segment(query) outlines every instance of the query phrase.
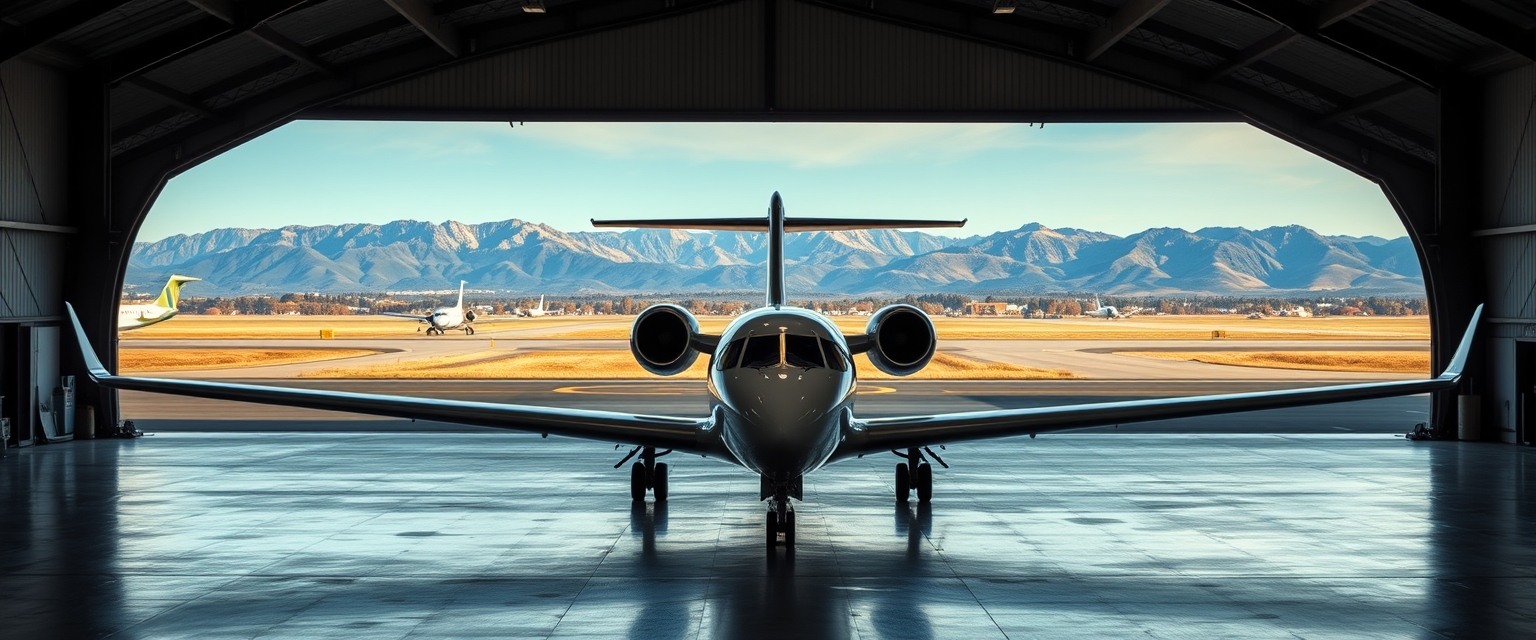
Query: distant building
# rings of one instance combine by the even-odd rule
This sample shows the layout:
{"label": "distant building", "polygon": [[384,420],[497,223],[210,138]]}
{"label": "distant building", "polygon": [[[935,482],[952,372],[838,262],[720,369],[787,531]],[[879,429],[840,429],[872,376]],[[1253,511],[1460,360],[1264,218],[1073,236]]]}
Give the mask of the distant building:
{"label": "distant building", "polygon": [[966,307],[968,315],[983,316],[998,316],[1006,314],[1010,305],[1000,302],[969,302]]}

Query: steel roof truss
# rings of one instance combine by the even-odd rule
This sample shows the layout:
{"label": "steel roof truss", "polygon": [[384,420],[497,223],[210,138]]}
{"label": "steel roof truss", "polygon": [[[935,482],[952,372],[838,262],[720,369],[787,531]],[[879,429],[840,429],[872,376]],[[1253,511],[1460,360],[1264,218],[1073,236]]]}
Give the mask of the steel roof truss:
{"label": "steel roof truss", "polygon": [[1401,0],[1407,3],[1500,45],[1532,61],[1536,61],[1536,34],[1494,17],[1476,8],[1460,2],[1449,2],[1445,0]]}
{"label": "steel roof truss", "polygon": [[1319,9],[1315,23],[1316,29],[1321,29],[1332,25],[1351,16],[1360,11],[1378,2],[1378,0],[1333,0]]}
{"label": "steel roof truss", "polygon": [[1110,16],[1106,23],[1090,32],[1086,39],[1084,49],[1084,60],[1091,61],[1097,58],[1139,25],[1168,4],[1169,0],[1129,0]]}
{"label": "steel roof truss", "polygon": [[207,13],[229,24],[236,24],[237,18],[236,9],[232,0],[185,0],[190,4]]}
{"label": "steel roof truss", "polygon": [[251,37],[281,54],[324,74],[335,75],[336,71],[332,66],[321,59],[302,45],[279,33],[266,24],[261,24],[247,31]]}
{"label": "steel roof truss", "polygon": [[42,17],[23,24],[16,28],[8,29],[4,42],[0,44],[0,61],[5,61],[76,28],[123,5],[127,4],[129,0],[82,0]]}
{"label": "steel roof truss", "polygon": [[207,118],[222,119],[221,115],[214,111],[207,108],[194,98],[171,88],[141,77],[126,79],[123,84],[131,86],[162,101],[185,111],[191,112]]}
{"label": "steel roof truss", "polygon": [[1282,26],[1279,30],[1238,52],[1206,77],[1208,81],[1215,81],[1229,75],[1239,69],[1250,65],[1288,45],[1302,36],[1290,28]]}
{"label": "steel roof truss", "polygon": [[1347,103],[1340,105],[1339,109],[1318,120],[1319,126],[1338,122],[1348,117],[1360,114],[1405,97],[1418,87],[1414,83],[1402,82],[1367,93]]}
{"label": "steel roof truss", "polygon": [[384,0],[420,31],[450,55],[456,58],[463,55],[462,41],[453,25],[443,23],[434,12],[433,6],[425,0]]}
{"label": "steel roof truss", "polygon": [[1350,55],[1359,58],[1432,90],[1442,82],[1443,73],[1439,65],[1389,40],[1341,20],[1334,22],[1325,30],[1317,28],[1322,14],[1306,7],[1276,0],[1211,0],[1217,3],[1262,17]]}

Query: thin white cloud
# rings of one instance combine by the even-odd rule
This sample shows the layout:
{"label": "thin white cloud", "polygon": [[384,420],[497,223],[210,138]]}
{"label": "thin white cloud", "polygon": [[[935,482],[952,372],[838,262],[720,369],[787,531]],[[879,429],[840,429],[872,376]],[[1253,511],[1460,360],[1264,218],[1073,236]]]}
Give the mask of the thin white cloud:
{"label": "thin white cloud", "polygon": [[950,161],[984,150],[1025,146],[1025,127],[1010,124],[766,123],[532,123],[512,130],[513,135],[623,158],[680,157],[696,162],[723,161],[755,161],[781,163],[800,168],[857,165],[893,159],[909,160],[920,158]]}

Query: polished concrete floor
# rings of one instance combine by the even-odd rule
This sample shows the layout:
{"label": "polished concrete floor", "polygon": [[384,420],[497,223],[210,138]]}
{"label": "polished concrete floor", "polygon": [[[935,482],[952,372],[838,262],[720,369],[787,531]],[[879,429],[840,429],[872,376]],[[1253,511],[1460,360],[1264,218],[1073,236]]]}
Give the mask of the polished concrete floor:
{"label": "polished concrete floor", "polygon": [[1536,637],[1536,471],[1530,450],[1499,444],[1415,443],[1385,435],[1056,435],[948,447],[931,507],[896,506],[890,496],[894,456],[880,455],[835,465],[808,478],[797,553],[765,553],[756,479],[718,462],[672,456],[672,500],[632,507],[611,445],[509,434],[437,433],[170,433],[134,440],[84,441],[13,451],[0,465],[0,638],[457,638],[461,637],[828,638],[1527,638]]}

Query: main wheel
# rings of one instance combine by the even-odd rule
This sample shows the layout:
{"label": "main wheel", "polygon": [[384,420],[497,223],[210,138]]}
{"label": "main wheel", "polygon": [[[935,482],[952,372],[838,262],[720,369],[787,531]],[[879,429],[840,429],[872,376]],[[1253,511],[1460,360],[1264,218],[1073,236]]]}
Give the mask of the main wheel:
{"label": "main wheel", "polygon": [[778,540],[778,517],[776,513],[771,510],[767,512],[766,521],[767,522],[766,529],[767,534],[766,537],[767,548],[771,551],[777,544]]}
{"label": "main wheel", "polygon": [[473,327],[471,326],[467,326],[466,329],[466,334],[469,335],[474,335],[475,331]]}
{"label": "main wheel", "polygon": [[646,492],[646,473],[645,466],[642,462],[637,462],[632,465],[631,476],[631,494],[632,500],[639,502],[644,500]]}
{"label": "main wheel", "polygon": [[915,487],[918,498],[921,503],[925,503],[930,502],[932,497],[933,477],[932,466],[928,464],[921,464],[918,468],[916,488]]}
{"label": "main wheel", "polygon": [[787,511],[784,515],[784,520],[780,527],[782,529],[784,537],[784,545],[787,550],[793,550],[795,543],[795,530],[796,532],[794,511]]}
{"label": "main wheel", "polygon": [[654,476],[652,480],[652,490],[655,501],[659,503],[665,501],[668,496],[668,466],[664,463],[657,463],[655,466]]}
{"label": "main wheel", "polygon": [[910,491],[910,479],[909,468],[906,463],[899,463],[896,467],[895,490],[896,502],[907,502]]}

